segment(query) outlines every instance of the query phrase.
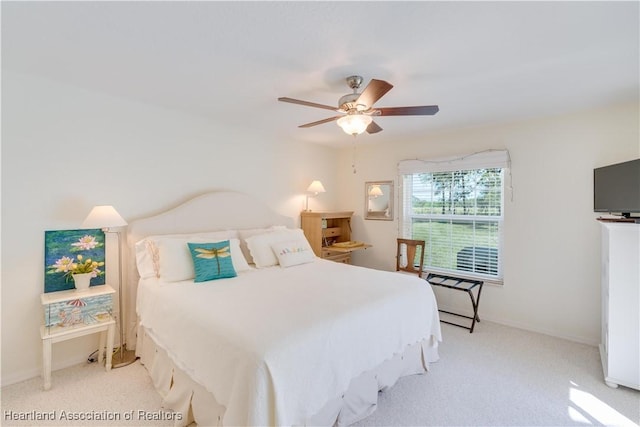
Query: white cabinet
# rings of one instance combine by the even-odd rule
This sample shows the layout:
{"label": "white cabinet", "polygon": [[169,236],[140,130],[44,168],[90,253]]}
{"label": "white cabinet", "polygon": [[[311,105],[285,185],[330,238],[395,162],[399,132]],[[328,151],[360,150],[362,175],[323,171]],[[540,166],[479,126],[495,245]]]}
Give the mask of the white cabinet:
{"label": "white cabinet", "polygon": [[640,224],[628,223],[606,223],[602,222],[602,271],[601,275],[602,297],[602,331],[600,349],[605,381],[608,386],[615,387],[621,385],[640,390]]}

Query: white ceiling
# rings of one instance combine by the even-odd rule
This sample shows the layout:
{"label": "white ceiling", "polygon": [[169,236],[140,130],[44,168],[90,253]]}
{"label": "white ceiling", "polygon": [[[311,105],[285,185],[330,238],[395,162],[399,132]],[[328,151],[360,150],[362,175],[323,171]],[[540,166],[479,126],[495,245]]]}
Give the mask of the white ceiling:
{"label": "white ceiling", "polygon": [[248,118],[256,132],[281,138],[337,145],[351,140],[333,122],[302,130],[296,126],[335,115],[331,111],[277,102],[280,95],[335,106],[339,97],[351,91],[343,79],[353,74],[386,80],[396,86],[375,105],[385,107],[438,104],[441,112],[431,117],[380,117],[375,121],[385,130],[377,134],[357,136],[360,143],[391,141],[441,130],[517,120],[639,100],[640,20],[639,2],[171,2],[2,2],[2,68],[46,77],[104,93],[200,115],[218,121],[245,125]]}

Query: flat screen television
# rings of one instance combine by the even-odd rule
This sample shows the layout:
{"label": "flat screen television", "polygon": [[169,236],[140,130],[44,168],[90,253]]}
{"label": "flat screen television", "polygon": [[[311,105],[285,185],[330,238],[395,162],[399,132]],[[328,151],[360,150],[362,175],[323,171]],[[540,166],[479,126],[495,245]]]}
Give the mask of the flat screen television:
{"label": "flat screen television", "polygon": [[602,167],[594,169],[594,211],[599,212],[618,213],[626,217],[630,217],[634,213],[640,213],[640,159],[625,162]]}

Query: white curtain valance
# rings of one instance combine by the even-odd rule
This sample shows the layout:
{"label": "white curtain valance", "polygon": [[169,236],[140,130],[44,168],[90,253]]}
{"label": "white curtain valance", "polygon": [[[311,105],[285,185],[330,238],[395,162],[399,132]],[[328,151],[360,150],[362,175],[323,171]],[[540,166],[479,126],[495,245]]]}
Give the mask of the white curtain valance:
{"label": "white curtain valance", "polygon": [[428,173],[449,171],[491,168],[510,168],[510,158],[508,150],[498,149],[492,149],[461,156],[435,159],[417,159],[403,160],[398,163],[398,171],[400,175],[404,175],[418,173]]}

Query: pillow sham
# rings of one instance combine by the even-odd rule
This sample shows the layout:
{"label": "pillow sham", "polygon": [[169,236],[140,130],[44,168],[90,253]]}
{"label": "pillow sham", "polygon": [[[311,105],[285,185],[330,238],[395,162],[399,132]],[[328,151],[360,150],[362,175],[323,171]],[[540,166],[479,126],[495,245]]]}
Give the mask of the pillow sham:
{"label": "pillow sham", "polygon": [[[135,244],[136,260],[136,264],[140,278],[156,277],[160,277],[160,265],[159,242],[169,239],[178,239],[185,238],[184,243],[184,250],[186,253],[188,261],[187,265],[192,267],[192,264],[186,243],[188,240],[195,241],[197,240],[202,242],[219,241],[235,238],[239,238],[236,230],[220,230],[222,231],[201,232],[197,233],[157,235],[148,236]],[[192,272],[192,276],[182,280],[186,280],[194,277]],[[244,260],[245,265],[247,260]]]}
{"label": "pillow sham", "polygon": [[302,240],[309,245],[301,229],[288,229],[284,229],[275,231],[268,233],[252,236],[246,239],[247,244],[256,267],[261,268],[278,265],[278,259],[272,248],[273,244],[289,241],[298,240]]}
{"label": "pillow sham", "polygon": [[277,257],[279,265],[284,268],[298,265],[313,262],[315,258],[315,254],[306,239],[298,239],[294,240],[271,244],[271,247]]}
{"label": "pillow sham", "polygon": [[153,241],[148,239],[144,239],[135,243],[136,265],[140,278],[158,277],[158,261],[159,263],[157,248]]}
{"label": "pillow sham", "polygon": [[230,241],[225,241],[210,243],[195,243],[189,242],[188,245],[193,262],[195,274],[194,282],[196,283],[226,278],[236,277],[237,274],[233,267]]}
{"label": "pillow sham", "polygon": [[244,229],[238,230],[238,235],[240,239],[240,246],[244,256],[247,261],[251,264],[255,263],[247,244],[247,239],[253,236],[264,234],[279,230],[286,230],[286,226],[275,225],[273,226],[264,228]]}
{"label": "pillow sham", "polygon": [[190,239],[180,238],[167,238],[157,240],[155,244],[158,255],[158,275],[163,281],[170,282],[192,279],[195,275],[193,268],[193,264],[187,243]]}

